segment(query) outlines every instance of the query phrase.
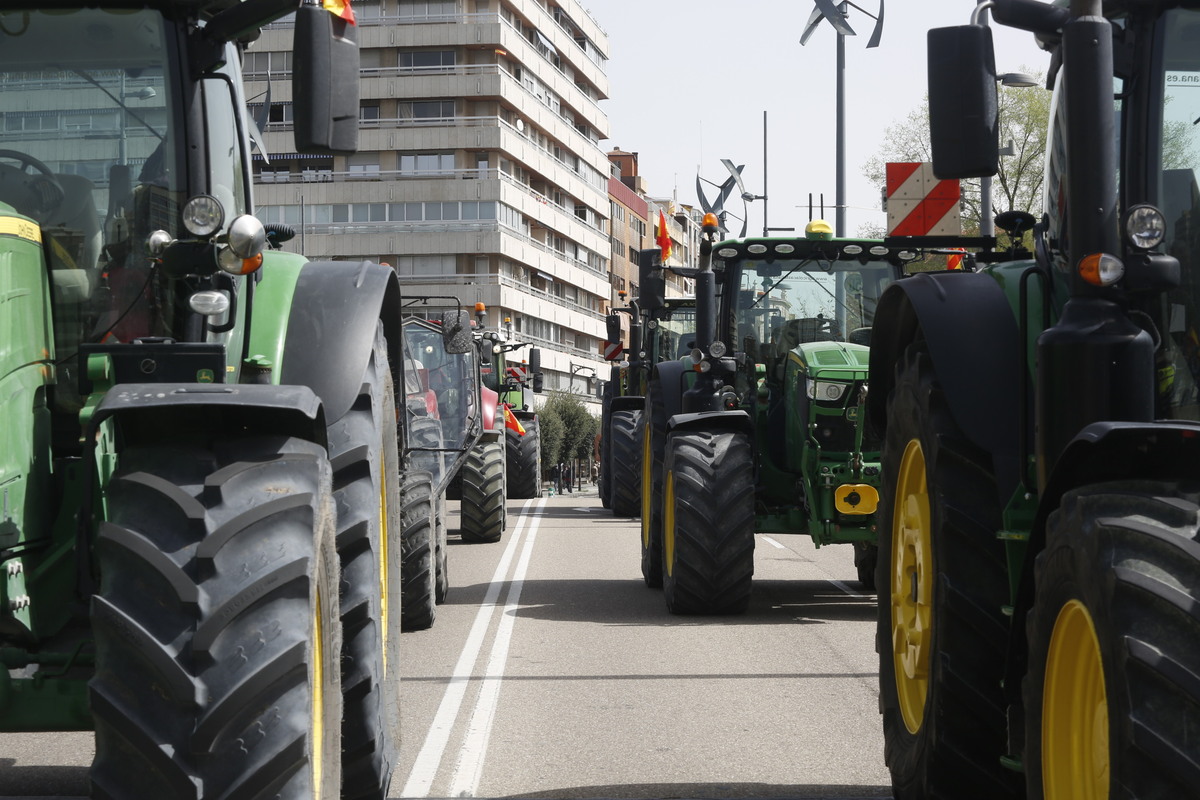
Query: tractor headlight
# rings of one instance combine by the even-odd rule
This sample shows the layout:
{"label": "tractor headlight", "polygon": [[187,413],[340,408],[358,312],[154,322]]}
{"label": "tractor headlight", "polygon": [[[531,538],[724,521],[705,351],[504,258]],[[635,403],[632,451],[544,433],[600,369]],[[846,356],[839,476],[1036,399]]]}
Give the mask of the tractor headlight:
{"label": "tractor headlight", "polygon": [[262,253],[266,245],[266,232],[263,223],[253,215],[245,214],[236,218],[231,222],[227,236],[229,248],[241,259],[250,259]]}
{"label": "tractor headlight", "polygon": [[726,345],[718,340],[712,342],[709,349],[710,355],[715,358],[721,358],[727,351]]}
{"label": "tractor headlight", "polygon": [[207,195],[199,195],[190,199],[184,206],[182,212],[182,221],[184,226],[192,235],[202,238],[211,236],[219,231],[224,221],[224,211],[219,201],[214,197]]}
{"label": "tractor headlight", "polygon": [[1150,205],[1142,204],[1131,207],[1125,217],[1125,232],[1129,241],[1133,246],[1143,250],[1148,250],[1158,246],[1164,240],[1166,232],[1166,224],[1164,216],[1160,210]]}
{"label": "tractor headlight", "polygon": [[820,401],[837,401],[841,399],[847,389],[847,384],[829,381],[813,380],[809,380],[807,386],[807,394],[809,398]]}

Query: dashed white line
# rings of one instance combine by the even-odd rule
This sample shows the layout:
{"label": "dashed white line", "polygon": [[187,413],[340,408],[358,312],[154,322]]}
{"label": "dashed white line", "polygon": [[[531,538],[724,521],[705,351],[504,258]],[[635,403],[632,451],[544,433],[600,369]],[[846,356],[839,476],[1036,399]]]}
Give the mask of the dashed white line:
{"label": "dashed white line", "polygon": [[449,797],[474,797],[477,791],[499,700],[499,695],[521,594],[536,537],[540,516],[536,514],[530,518],[525,542],[509,589],[505,606],[499,621],[496,636],[485,672],[479,696],[469,722],[464,742],[450,785]]}
{"label": "dashed white line", "polygon": [[[523,530],[532,517],[527,515],[531,505],[540,501],[530,500],[524,504],[516,526],[499,561],[459,658],[451,675],[448,686],[401,794],[405,797],[427,797],[431,790],[462,703],[474,664],[477,660],[509,566],[517,549]],[[545,504],[544,497],[539,504]]]}

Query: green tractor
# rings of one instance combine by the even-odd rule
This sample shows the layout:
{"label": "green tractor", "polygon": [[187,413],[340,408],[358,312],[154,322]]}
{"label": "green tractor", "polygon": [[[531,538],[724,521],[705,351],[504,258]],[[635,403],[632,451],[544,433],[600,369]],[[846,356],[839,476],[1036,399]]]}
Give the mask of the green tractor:
{"label": "green tractor", "polygon": [[608,341],[615,344],[621,341],[620,313],[628,314],[630,320],[628,360],[612,366],[602,399],[599,494],[603,507],[612,509],[614,516],[636,517],[642,513],[641,421],[650,371],[654,364],[690,353],[695,335],[695,297],[667,297],[651,312],[643,313],[636,297],[627,308],[618,308],[608,315]]}
{"label": "green tractor", "polygon": [[[717,221],[706,218],[697,283],[694,340],[686,357],[652,366],[642,418],[642,572],[648,586],[663,588],[668,608],[674,613],[738,613],[747,607],[751,592],[755,532],[807,533],[816,546],[850,542],[855,548],[859,577],[867,588],[873,587],[879,476],[879,442],[868,434],[863,424],[871,323],[884,288],[903,275],[904,265],[918,256],[918,251],[863,239],[834,239],[823,220],[810,223],[804,237],[735,239],[715,244]],[[662,305],[663,271],[658,267],[642,282],[642,312],[652,314]]]}
{"label": "green tractor", "polygon": [[[262,141],[247,111],[240,66],[243,49],[265,25],[294,12],[294,125],[298,152],[352,153],[357,143],[358,29],[319,6],[274,0],[194,0],[139,3],[0,2],[0,113],[6,128],[0,159],[0,439],[0,731],[95,731],[96,751],[90,774],[92,796],[112,798],[251,796],[384,798],[396,758],[404,498],[429,486],[401,470],[408,419],[397,415],[397,387],[404,384],[400,294],[393,270],[370,262],[317,262],[265,247],[273,236],[252,214],[251,143]],[[447,351],[470,347],[466,314],[447,333]]]}
{"label": "green tractor", "polygon": [[[971,272],[919,276],[896,284],[881,298],[874,325],[868,417],[883,439],[877,647],[886,757],[897,799],[957,797],[1101,800],[1195,796],[1200,782],[1200,296],[1200,186],[1200,130],[1196,126],[1195,87],[1200,77],[1200,11],[1192,3],[999,0],[989,4],[995,22],[1033,32],[1051,55],[1048,82],[1055,91],[1047,143],[1045,216],[1007,212],[996,224],[1033,236],[1033,257]],[[929,31],[929,91],[934,173],[943,178],[992,176],[998,168],[997,81],[990,27],[979,24],[980,5],[971,24]]]}

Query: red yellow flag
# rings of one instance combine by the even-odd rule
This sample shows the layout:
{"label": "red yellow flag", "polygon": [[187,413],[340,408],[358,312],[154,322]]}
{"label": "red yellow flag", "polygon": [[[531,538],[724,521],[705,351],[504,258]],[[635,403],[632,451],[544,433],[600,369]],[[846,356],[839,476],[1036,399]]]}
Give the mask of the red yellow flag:
{"label": "red yellow flag", "polygon": [[351,7],[351,0],[322,0],[323,7],[335,15],[343,19],[350,24],[356,24],[356,20],[355,15]]}
{"label": "red yellow flag", "polygon": [[659,211],[659,224],[658,222],[659,231],[656,237],[656,242],[662,252],[661,257],[664,261],[671,255],[672,243],[664,215],[661,209]]}
{"label": "red yellow flag", "polygon": [[505,423],[506,427],[512,429],[520,436],[525,436],[525,430],[521,423],[511,411],[507,403],[503,408]]}

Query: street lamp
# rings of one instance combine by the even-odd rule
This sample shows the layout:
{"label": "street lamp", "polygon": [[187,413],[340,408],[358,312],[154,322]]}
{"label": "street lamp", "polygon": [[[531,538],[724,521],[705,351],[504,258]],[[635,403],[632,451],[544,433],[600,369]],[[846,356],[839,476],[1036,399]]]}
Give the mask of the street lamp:
{"label": "street lamp", "polygon": [[[992,204],[992,176],[983,176],[980,180],[980,236],[992,237],[995,233],[994,220],[991,208]],[[996,80],[1000,85],[1010,88],[1028,88],[1038,86],[1039,82],[1034,77],[1024,73],[1011,72],[997,75]],[[1010,156],[1015,154],[1010,140],[1010,144],[999,150],[997,155]]]}
{"label": "street lamp", "polygon": [[570,381],[573,385],[573,378],[578,373],[587,371],[591,373],[587,377],[589,388],[594,389],[598,382],[598,378],[595,367],[588,365],[581,365],[570,363],[569,367],[571,379]]}

